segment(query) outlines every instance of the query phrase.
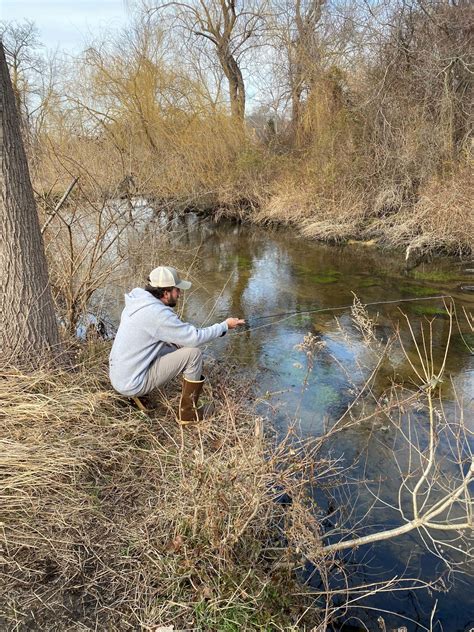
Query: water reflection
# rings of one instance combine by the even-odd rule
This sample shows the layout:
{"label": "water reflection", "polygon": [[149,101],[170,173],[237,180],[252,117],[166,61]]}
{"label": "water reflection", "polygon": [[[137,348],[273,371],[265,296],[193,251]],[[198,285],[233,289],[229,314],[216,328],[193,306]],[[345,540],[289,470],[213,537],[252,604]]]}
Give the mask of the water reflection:
{"label": "water reflection", "polygon": [[[188,237],[188,246],[195,247],[201,243],[197,276],[201,286],[187,300],[185,313],[187,318],[201,324],[223,319],[229,314],[239,315],[249,322],[249,330],[231,335],[211,347],[213,352],[227,354],[241,364],[254,370],[267,369],[261,376],[261,389],[271,391],[288,389],[283,402],[289,410],[301,396],[298,386],[301,376],[301,355],[294,348],[308,330],[319,335],[327,342],[328,351],[340,361],[358,382],[364,381],[365,375],[355,363],[363,361],[364,348],[356,332],[352,335],[350,348],[340,337],[334,315],[347,327],[348,311],[280,316],[289,312],[306,311],[352,304],[353,292],[365,303],[441,294],[453,294],[459,310],[463,306],[472,308],[474,301],[468,294],[461,294],[455,289],[463,273],[455,267],[444,264],[430,273],[433,280],[419,279],[430,272],[420,270],[404,277],[401,259],[384,255],[372,250],[355,250],[304,243],[285,233],[268,234],[255,228],[222,224],[217,226],[207,225],[200,231],[194,227]],[[351,386],[337,367],[323,356],[317,360],[308,388],[303,392],[302,431],[312,433],[320,431],[322,422],[336,407],[340,409],[345,390]],[[391,332],[398,324],[409,356],[414,356],[416,351],[400,308],[409,315],[413,324],[425,318],[435,318],[435,356],[441,358],[448,332],[449,322],[442,316],[443,300],[413,302],[369,307],[370,314],[377,319],[379,334]],[[447,371],[454,376],[455,384],[465,396],[472,396],[474,384],[472,357],[465,346],[459,344],[459,334],[455,333],[453,349],[448,359]],[[403,377],[412,373],[405,356],[399,351],[392,354],[387,373],[394,370]]]}
{"label": "water reflection", "polygon": [[[333,420],[338,419],[354,396],[353,387],[364,383],[371,364],[367,349],[352,325],[348,308],[337,313],[339,326],[334,312],[278,316],[293,311],[306,311],[352,304],[353,292],[365,303],[449,294],[455,298],[458,311],[463,306],[472,311],[474,299],[456,290],[462,273],[458,267],[445,263],[404,275],[401,259],[374,251],[345,249],[302,243],[286,233],[267,233],[251,228],[220,225],[206,235],[201,263],[202,283],[209,298],[216,300],[212,321],[233,314],[246,318],[250,324],[250,331],[231,335],[211,347],[213,353],[227,355],[256,373],[260,392],[278,393],[268,403],[273,422],[283,431],[290,424],[297,424],[302,435],[318,434]],[[385,500],[397,498],[399,479],[390,464],[394,429],[372,421],[340,435],[334,448],[350,462],[358,462],[368,477],[383,486]],[[444,315],[444,301],[438,300],[382,305],[368,309],[377,322],[378,335],[387,339],[398,326],[409,359],[416,359],[416,349],[400,307],[416,329],[424,318],[434,319],[434,359],[441,362],[450,323]],[[435,557],[426,554],[417,534],[413,533],[403,538],[379,545],[370,551],[371,567],[398,574],[408,567],[412,576],[434,577],[439,565]],[[464,398],[468,412],[474,390],[474,364],[472,355],[455,332],[447,366],[458,395]],[[402,612],[416,620],[428,621],[433,601],[425,592],[401,597],[396,594],[374,597],[366,603],[373,607]],[[453,591],[438,596],[438,616],[449,616],[453,629],[463,629],[474,614],[473,599],[461,582]],[[399,348],[394,347],[377,376],[373,391],[383,392],[394,374],[405,380],[414,375],[406,358]],[[320,337],[327,346],[316,357],[312,372],[304,389],[304,356],[295,348],[309,330]],[[395,511],[380,506],[375,517],[381,526],[397,525],[400,518]],[[199,322],[204,306],[197,292],[188,302],[186,313]],[[365,513],[373,498],[369,495],[359,497],[356,519]],[[444,386],[446,413],[450,415],[453,386],[447,382]],[[359,554],[359,579],[364,577],[367,551]],[[463,603],[461,611],[454,606]],[[464,320],[464,333],[469,334]],[[393,625],[401,622],[394,618]]]}

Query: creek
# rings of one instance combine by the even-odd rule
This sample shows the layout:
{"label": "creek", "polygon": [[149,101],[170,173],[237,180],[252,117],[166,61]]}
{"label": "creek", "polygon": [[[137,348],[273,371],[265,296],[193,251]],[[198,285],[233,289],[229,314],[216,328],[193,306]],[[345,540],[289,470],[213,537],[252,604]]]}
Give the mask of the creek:
{"label": "creek", "polygon": [[[201,327],[235,315],[247,319],[248,327],[212,343],[206,351],[214,357],[227,357],[238,369],[253,377],[258,394],[262,397],[261,410],[281,435],[291,425],[300,436],[319,436],[339,418],[369,375],[368,351],[360,332],[353,326],[350,307],[356,294],[363,304],[388,302],[366,308],[376,323],[376,335],[386,341],[397,326],[409,356],[413,357],[414,347],[403,311],[416,331],[421,322],[433,321],[435,359],[442,360],[449,326],[442,298],[396,303],[391,301],[447,295],[454,299],[459,319],[453,330],[442,399],[448,415],[455,414],[455,398],[462,399],[469,430],[474,430],[473,411],[474,377],[474,334],[463,312],[474,313],[474,294],[460,289],[473,284],[472,263],[446,260],[421,265],[405,274],[403,256],[360,245],[335,247],[300,240],[291,229],[273,231],[225,222],[213,223],[191,214],[174,224],[170,237],[177,251],[183,251],[192,265],[193,288],[185,296],[183,317]],[[409,631],[428,628],[433,606],[445,632],[471,629],[474,624],[474,584],[471,577],[461,574],[455,578],[446,578],[445,585],[453,584],[449,591],[430,592],[426,590],[376,594],[363,602],[362,607],[354,611],[370,630],[378,629],[377,616],[382,613],[389,630],[404,625]],[[440,561],[426,551],[416,531],[396,539],[361,548],[351,555],[352,579],[367,582],[398,575],[419,576],[431,581],[440,569]],[[380,480],[386,502],[392,501],[398,487],[393,483],[396,473],[387,459],[391,429],[378,419],[341,432],[331,447],[332,453],[348,462],[363,462],[365,475]],[[394,345],[371,386],[375,393],[384,393],[393,375],[409,383],[414,373],[399,346]],[[316,353],[309,375],[305,355],[297,346],[309,331],[325,344],[321,352]],[[110,291],[106,300],[109,318],[117,324],[122,306],[122,292],[131,287],[120,287],[117,292]],[[375,519],[381,528],[397,523],[393,512],[380,510]],[[355,523],[368,506],[368,499],[361,496]],[[158,252],[149,267],[167,263]],[[405,616],[406,620],[383,612],[393,611]],[[163,230],[159,220],[155,220],[155,231]],[[338,311],[314,311],[344,306]]]}

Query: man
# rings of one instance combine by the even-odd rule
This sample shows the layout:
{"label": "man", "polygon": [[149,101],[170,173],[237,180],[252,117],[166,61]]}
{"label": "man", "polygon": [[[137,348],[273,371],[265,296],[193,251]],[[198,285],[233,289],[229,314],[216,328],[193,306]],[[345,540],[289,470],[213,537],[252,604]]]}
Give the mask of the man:
{"label": "man", "polygon": [[182,291],[190,288],[192,283],[180,279],[176,270],[171,267],[160,266],[151,271],[146,288],[135,288],[125,296],[125,305],[109,359],[111,383],[116,391],[128,397],[145,395],[155,388],[164,385],[177,375],[183,372],[183,383],[179,409],[179,422],[184,423],[195,422],[202,418],[203,411],[198,406],[198,401],[204,382],[202,371],[203,361],[200,346],[245,323],[245,321],[237,318],[228,318],[223,322],[201,329],[180,320],[173,309],[176,305]]}

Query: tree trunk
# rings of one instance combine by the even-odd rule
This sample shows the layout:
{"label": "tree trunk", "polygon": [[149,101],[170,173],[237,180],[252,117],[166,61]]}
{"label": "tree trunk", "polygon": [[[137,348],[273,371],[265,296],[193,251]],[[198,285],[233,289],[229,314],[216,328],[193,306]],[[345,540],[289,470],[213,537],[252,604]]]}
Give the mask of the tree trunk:
{"label": "tree trunk", "polygon": [[289,52],[290,85],[291,93],[291,123],[292,137],[296,142],[300,141],[304,142],[304,138],[301,138],[301,125],[306,106],[303,101],[303,93],[309,94],[314,86],[316,78],[316,70],[318,58],[318,51],[316,29],[322,15],[322,10],[325,0],[296,0],[294,22],[296,31],[295,36],[291,41]]}
{"label": "tree trunk", "polygon": [[0,274],[3,284],[0,302],[0,357],[2,363],[29,364],[38,364],[46,353],[59,348],[59,332],[49,282],[48,271],[38,216],[21,135],[19,117],[16,109],[14,95],[2,44],[0,43],[0,181],[1,188],[0,209],[0,221],[2,237],[0,255]]}
{"label": "tree trunk", "polygon": [[228,81],[231,110],[232,117],[239,122],[243,122],[245,117],[245,86],[242,73],[237,62],[233,56],[227,51],[227,47],[218,49],[218,56],[225,75]]}
{"label": "tree trunk", "polygon": [[302,99],[303,87],[303,81],[301,69],[298,71],[294,70],[292,74],[291,81],[291,135],[293,139],[296,139],[300,126],[303,109]]}

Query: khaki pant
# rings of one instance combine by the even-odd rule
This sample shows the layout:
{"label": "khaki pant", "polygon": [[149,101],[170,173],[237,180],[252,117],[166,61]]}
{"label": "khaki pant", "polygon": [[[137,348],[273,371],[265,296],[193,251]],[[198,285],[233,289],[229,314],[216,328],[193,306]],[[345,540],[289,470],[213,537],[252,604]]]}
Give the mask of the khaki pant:
{"label": "khaki pant", "polygon": [[152,390],[165,384],[182,372],[187,379],[191,381],[197,381],[201,379],[203,363],[202,352],[199,348],[191,348],[187,347],[177,348],[173,345],[167,345],[165,348],[165,354],[158,357],[148,370],[143,387],[137,395],[144,395],[148,393]]}

